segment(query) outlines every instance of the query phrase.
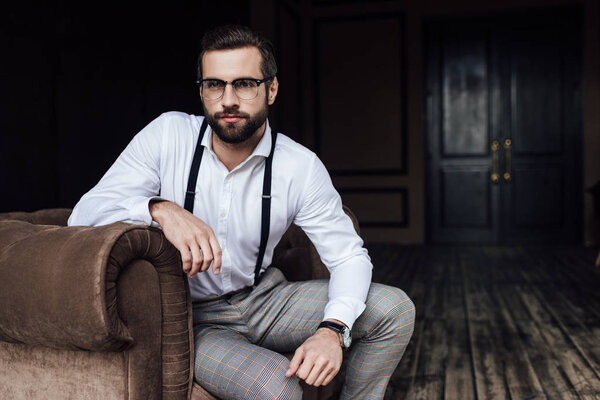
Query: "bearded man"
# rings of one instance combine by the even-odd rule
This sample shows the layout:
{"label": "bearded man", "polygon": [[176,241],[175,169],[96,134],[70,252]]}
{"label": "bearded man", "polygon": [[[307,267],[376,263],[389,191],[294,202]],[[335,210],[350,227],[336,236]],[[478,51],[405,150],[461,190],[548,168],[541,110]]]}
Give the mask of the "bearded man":
{"label": "bearded man", "polygon": [[[270,131],[267,108],[275,102],[279,87],[273,48],[269,42],[244,26],[223,26],[204,34],[198,65],[198,81],[205,117],[173,112],[162,114],[137,134],[98,184],[81,198],[69,220],[69,225],[101,225],[119,221],[158,226],[181,254],[182,268],[188,275],[193,304],[195,347],[195,381],[220,399],[301,399],[300,379],[313,386],[327,385],[339,371],[345,353],[348,363],[341,399],[380,399],[413,333],[414,305],[402,290],[371,282],[372,263],[341,202],[324,165],[314,153],[280,133]],[[330,281],[287,282],[276,266],[270,266],[274,248],[292,222],[304,230],[330,272]],[[296,351],[291,362],[279,353]]]}

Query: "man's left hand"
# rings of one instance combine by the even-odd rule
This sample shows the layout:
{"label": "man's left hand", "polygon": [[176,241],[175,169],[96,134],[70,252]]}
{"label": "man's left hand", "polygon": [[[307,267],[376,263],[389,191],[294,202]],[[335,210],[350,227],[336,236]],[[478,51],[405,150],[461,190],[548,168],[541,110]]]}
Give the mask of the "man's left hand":
{"label": "man's left hand", "polygon": [[289,365],[289,369],[286,373],[286,377],[290,377],[295,374],[308,384],[316,387],[329,384],[339,371],[343,359],[340,335],[336,332],[327,328],[320,328],[297,349]]}

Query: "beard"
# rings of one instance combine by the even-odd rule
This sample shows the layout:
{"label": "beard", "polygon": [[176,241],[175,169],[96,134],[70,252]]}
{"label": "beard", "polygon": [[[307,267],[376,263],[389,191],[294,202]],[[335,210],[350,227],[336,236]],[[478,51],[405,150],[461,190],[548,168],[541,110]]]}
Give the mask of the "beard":
{"label": "beard", "polygon": [[[226,108],[219,112],[212,114],[209,113],[203,103],[204,112],[206,119],[212,130],[222,142],[233,144],[237,144],[245,142],[254,135],[265,122],[268,116],[268,105],[265,101],[264,107],[259,110],[256,114],[252,115],[240,112],[235,108]],[[233,123],[228,123],[220,124],[220,118],[225,115],[241,117],[243,120]]]}

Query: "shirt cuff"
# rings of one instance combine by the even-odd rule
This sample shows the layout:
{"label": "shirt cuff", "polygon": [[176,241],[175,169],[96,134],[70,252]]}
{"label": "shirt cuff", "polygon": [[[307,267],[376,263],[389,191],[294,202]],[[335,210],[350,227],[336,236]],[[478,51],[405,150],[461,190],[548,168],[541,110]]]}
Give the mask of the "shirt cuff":
{"label": "shirt cuff", "polygon": [[155,221],[153,220],[149,210],[150,202],[153,201],[157,200],[162,201],[169,201],[166,199],[162,198],[158,196],[153,196],[148,199],[147,205],[146,207],[148,211],[148,214],[150,218],[150,226],[162,229],[160,225]]}
{"label": "shirt cuff", "polygon": [[343,322],[350,330],[356,320],[365,309],[365,304],[354,298],[348,297],[338,297],[328,302],[324,311],[324,320],[329,319],[335,319]]}
{"label": "shirt cuff", "polygon": [[133,202],[128,205],[130,219],[133,221],[138,221],[143,224],[149,226],[158,226],[158,224],[154,221],[152,219],[149,208],[150,201],[155,200],[165,200],[160,197],[156,196],[152,196],[152,197],[132,199],[127,199]]}

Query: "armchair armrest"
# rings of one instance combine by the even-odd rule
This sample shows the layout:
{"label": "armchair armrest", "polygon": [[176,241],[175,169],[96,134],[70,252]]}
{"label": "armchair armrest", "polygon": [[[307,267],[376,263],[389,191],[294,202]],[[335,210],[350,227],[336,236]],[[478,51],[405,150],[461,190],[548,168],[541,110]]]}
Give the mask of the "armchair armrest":
{"label": "armchair armrest", "polygon": [[0,225],[0,318],[0,340],[63,349],[77,350],[118,351],[126,348],[134,341],[127,328],[118,316],[116,284],[120,271],[132,261],[138,259],[148,259],[162,275],[182,276],[178,252],[173,248],[159,231],[155,229],[120,223],[99,227],[61,227],[49,225],[37,225],[15,220],[1,220]]}
{"label": "armchair armrest", "polygon": [[43,209],[32,212],[14,212],[0,213],[0,221],[5,220],[20,220],[36,224],[57,225],[66,226],[69,217],[73,209],[65,208],[53,208],[51,209]]}
{"label": "armchair armrest", "polygon": [[193,359],[190,355],[193,347],[193,334],[188,280],[183,274],[179,252],[169,243],[159,229],[122,223],[96,227],[70,227],[51,225],[35,225],[35,223],[66,223],[70,210],[61,209],[24,213],[0,214],[0,341],[70,350],[117,351],[127,349],[128,389],[137,398],[187,399],[191,390],[193,371]]}

